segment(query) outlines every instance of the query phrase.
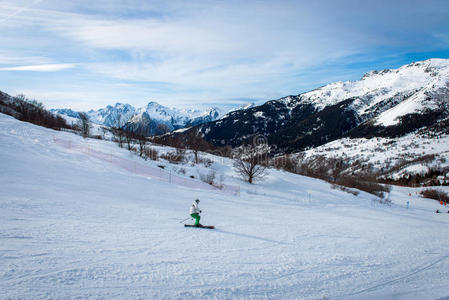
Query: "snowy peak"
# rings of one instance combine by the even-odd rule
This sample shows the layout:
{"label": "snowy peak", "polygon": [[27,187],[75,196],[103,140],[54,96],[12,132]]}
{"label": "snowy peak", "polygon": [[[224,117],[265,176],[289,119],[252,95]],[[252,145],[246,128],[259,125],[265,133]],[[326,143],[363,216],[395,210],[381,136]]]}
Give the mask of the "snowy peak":
{"label": "snowy peak", "polygon": [[114,126],[121,126],[131,118],[135,113],[135,108],[129,104],[117,103],[113,106],[109,105],[107,107],[97,110],[91,110],[87,112],[92,122],[102,125],[113,127]]}
{"label": "snowy peak", "polygon": [[219,109],[215,108],[209,108],[204,110],[192,109],[186,109],[170,108],[159,104],[155,102],[149,102],[146,106],[141,108],[137,109],[137,114],[142,114],[140,113],[146,112],[152,119],[169,126],[170,130],[198,124],[215,120],[219,117],[221,113]]}
{"label": "snowy peak", "polygon": [[71,109],[51,109],[50,112],[57,114],[63,115],[66,116],[73,118],[79,118],[79,113]]}
{"label": "snowy peak", "polygon": [[372,117],[373,113],[377,116],[377,125],[390,126],[398,123],[399,117],[426,109],[435,109],[443,99],[437,98],[433,101],[426,101],[429,95],[447,90],[449,85],[449,59],[430,59],[425,61],[411,63],[396,69],[387,69],[380,71],[375,70],[367,73],[358,81],[335,82],[309,92],[296,96],[291,96],[280,99],[285,105],[294,107],[298,104],[312,104],[318,111],[351,98],[356,98],[353,104],[353,109],[363,118]]}
{"label": "snowy peak", "polygon": [[[220,117],[221,111],[217,108],[208,108],[204,110],[192,109],[187,109],[169,108],[151,100],[146,106],[136,108],[131,105],[118,102],[114,105],[109,105],[104,108],[96,110],[91,110],[87,112],[92,122],[101,125],[112,127],[121,127],[126,125],[129,128],[140,128],[138,129],[147,128],[143,130],[149,134],[158,134],[154,130],[150,130],[149,127],[156,129],[159,123],[165,125],[168,130],[174,130],[180,128],[201,124],[207,122],[213,121]],[[68,116],[78,118],[78,113],[70,109],[53,109],[52,112]]]}
{"label": "snowy peak", "polygon": [[369,105],[374,105],[385,98],[392,97],[396,94],[413,91],[432,85],[436,83],[443,86],[449,81],[449,60],[445,59],[431,59],[425,61],[412,63],[401,67],[397,69],[387,69],[380,71],[371,71],[367,73],[358,81],[335,82],[302,95],[308,102],[312,103],[318,108],[323,108],[329,105],[334,105],[346,99],[356,97],[370,96],[371,100]]}
{"label": "snowy peak", "polygon": [[228,111],[228,113],[224,116],[226,116],[231,113],[238,111],[247,110],[256,106],[257,105],[253,102],[249,103],[246,103],[239,106]]}

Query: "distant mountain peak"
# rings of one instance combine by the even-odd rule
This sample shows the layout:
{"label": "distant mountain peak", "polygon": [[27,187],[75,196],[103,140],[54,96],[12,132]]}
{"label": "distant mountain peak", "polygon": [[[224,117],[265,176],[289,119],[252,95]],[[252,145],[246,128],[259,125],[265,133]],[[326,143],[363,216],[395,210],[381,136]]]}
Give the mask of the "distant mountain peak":
{"label": "distant mountain peak", "polygon": [[152,106],[157,107],[163,107],[162,105],[157,102],[153,101],[149,101],[146,106],[149,107],[154,107]]}
{"label": "distant mountain peak", "polygon": [[[133,129],[137,128],[141,131],[146,131],[148,135],[157,134],[157,130],[158,124],[164,124],[170,131],[188,126],[192,126],[212,121],[218,118],[222,114],[218,108],[212,107],[201,110],[192,108],[186,109],[170,108],[153,101],[149,101],[144,107],[136,108],[129,104],[118,102],[113,105],[108,105],[97,110],[89,110],[88,114],[92,122],[102,125],[109,126],[115,126],[119,119],[123,126]],[[78,113],[74,112],[69,109],[54,109],[53,112],[73,117],[78,117]]]}

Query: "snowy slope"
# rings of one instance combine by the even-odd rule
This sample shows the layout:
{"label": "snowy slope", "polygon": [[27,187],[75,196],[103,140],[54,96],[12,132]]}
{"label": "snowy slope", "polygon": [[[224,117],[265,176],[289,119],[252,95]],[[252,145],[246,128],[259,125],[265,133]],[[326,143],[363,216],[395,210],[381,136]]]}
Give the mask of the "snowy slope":
{"label": "snowy slope", "polygon": [[[373,203],[374,196],[362,193],[358,197],[331,188],[326,182],[272,170],[264,183],[250,186],[235,178],[230,161],[216,157],[213,168],[224,176],[224,184],[241,187],[239,196],[210,188],[186,176],[196,168],[185,164],[187,172],[182,185],[162,180],[150,172],[162,162],[144,161],[111,143],[97,140],[84,140],[76,135],[44,129],[0,114],[0,162],[2,166],[0,202],[0,298],[47,298],[181,299],[200,298],[225,299],[315,299],[321,298],[368,299],[433,299],[449,296],[449,233],[446,229],[449,223],[449,214],[434,214],[434,210],[441,207],[437,202],[417,197],[413,189],[395,188],[390,196],[395,205],[388,207]],[[202,222],[216,226],[217,230],[186,229],[179,222],[187,216],[189,206],[196,197],[201,198]],[[411,209],[404,208],[406,200],[411,201]]]}
{"label": "snowy slope", "polygon": [[[449,168],[449,135],[442,134],[437,138],[424,136],[414,133],[398,138],[362,138],[352,139],[346,138],[337,140],[315,148],[304,151],[305,157],[310,158],[321,156],[343,159],[347,164],[357,160],[363,162],[363,166],[372,165],[377,171],[382,170],[387,171],[391,168],[395,172],[391,174],[386,174],[388,178],[395,180],[402,178],[406,178],[411,175],[425,175],[431,168],[444,170]],[[442,179],[449,184],[449,172]],[[400,169],[394,167],[401,165]]]}
{"label": "snowy slope", "polygon": [[222,116],[223,118],[228,116],[230,113],[238,111],[247,110],[256,106],[257,105],[253,102],[249,103],[246,103],[239,106],[235,108],[230,109],[226,114]]}
{"label": "snowy slope", "polygon": [[388,100],[392,102],[392,108],[381,113],[377,118],[378,124],[385,126],[390,126],[397,123],[398,117],[415,112],[419,112],[425,108],[434,109],[436,108],[437,101],[426,101],[427,96],[433,92],[442,89],[448,89],[449,77],[449,59],[431,59],[414,63],[403,66],[397,69],[388,69],[381,71],[372,71],[364,75],[363,79],[356,81],[336,82],[310,92],[303,94],[303,103],[311,103],[320,110],[327,106],[334,105],[346,99],[359,97],[360,99],[353,105],[359,115],[364,115],[381,102]]}

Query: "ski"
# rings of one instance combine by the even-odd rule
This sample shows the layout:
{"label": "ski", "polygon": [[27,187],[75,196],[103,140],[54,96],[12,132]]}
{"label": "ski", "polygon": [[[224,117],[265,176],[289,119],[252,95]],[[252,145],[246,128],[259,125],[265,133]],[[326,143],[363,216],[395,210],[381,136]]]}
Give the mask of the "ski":
{"label": "ski", "polygon": [[184,224],[185,227],[190,227],[199,228],[212,229],[216,228],[214,226],[210,226],[200,225],[199,226],[195,225]]}

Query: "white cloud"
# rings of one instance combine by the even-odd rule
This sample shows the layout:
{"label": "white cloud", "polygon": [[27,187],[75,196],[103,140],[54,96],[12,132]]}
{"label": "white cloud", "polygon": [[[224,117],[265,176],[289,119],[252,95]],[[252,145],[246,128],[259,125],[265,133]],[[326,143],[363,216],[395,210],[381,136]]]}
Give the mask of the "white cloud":
{"label": "white cloud", "polygon": [[12,51],[10,51],[0,50],[0,65],[33,65],[46,64],[50,63],[49,59],[45,57],[31,54],[23,53],[20,55],[18,55]]}
{"label": "white cloud", "polygon": [[44,64],[42,65],[28,65],[22,66],[4,67],[0,67],[0,71],[24,71],[43,72],[52,72],[59,71],[67,69],[75,68],[78,64]]}
{"label": "white cloud", "polygon": [[[422,11],[418,2],[404,12],[404,3],[393,2],[385,9],[385,3],[357,4],[353,1],[272,1],[167,1],[97,0],[66,1],[47,0],[25,10],[20,8],[32,1],[17,0],[0,2],[0,19],[7,17],[9,21],[0,24],[3,49],[0,58],[2,74],[12,71],[64,71],[78,66],[76,72],[66,71],[64,79],[85,88],[85,96],[95,102],[96,97],[87,97],[88,92],[98,95],[98,90],[85,84],[87,78],[114,92],[126,101],[136,102],[135,96],[175,102],[187,100],[199,103],[215,99],[250,98],[269,98],[299,92],[322,83],[326,79],[350,79],[345,64],[360,63],[356,58],[379,49],[400,46],[412,52],[414,45],[428,45],[419,42],[419,34],[441,24],[438,17],[429,22],[419,16],[444,11],[428,5]],[[120,83],[134,85],[131,89],[121,84],[121,90],[116,89]],[[417,19],[422,19],[418,31],[414,25]],[[72,61],[83,62],[77,65],[60,63]],[[410,32],[396,34],[399,29],[403,31],[409,27]],[[330,66],[326,74],[322,67]],[[47,87],[52,89],[50,80]]]}
{"label": "white cloud", "polygon": [[20,6],[17,8],[12,12],[2,17],[0,17],[0,24],[6,22],[10,19],[16,16],[30,8],[34,6],[43,1],[44,0],[34,0],[33,2],[29,3],[26,5]]}
{"label": "white cloud", "polygon": [[44,14],[51,16],[52,20],[43,21],[43,29],[73,41],[78,47],[100,51],[121,50],[131,57],[120,60],[87,62],[83,66],[92,72],[116,79],[147,82],[161,82],[179,86],[176,90],[203,89],[226,97],[232,92],[236,96],[246,97],[256,90],[276,90],[285,85],[282,78],[290,77],[304,69],[360,52],[365,43],[374,39],[352,32],[340,33],[339,26],[334,26],[312,11],[296,11],[285,5],[259,3],[255,6],[242,4],[239,10],[223,4],[219,6],[208,2],[204,7],[194,10],[190,7],[179,8],[176,16],[132,19],[114,18],[104,18],[75,14]]}

